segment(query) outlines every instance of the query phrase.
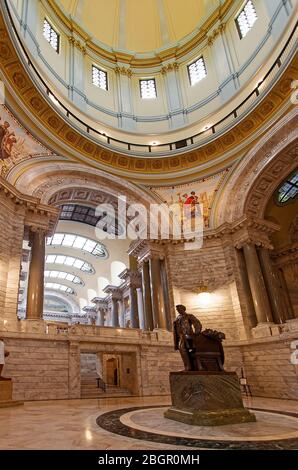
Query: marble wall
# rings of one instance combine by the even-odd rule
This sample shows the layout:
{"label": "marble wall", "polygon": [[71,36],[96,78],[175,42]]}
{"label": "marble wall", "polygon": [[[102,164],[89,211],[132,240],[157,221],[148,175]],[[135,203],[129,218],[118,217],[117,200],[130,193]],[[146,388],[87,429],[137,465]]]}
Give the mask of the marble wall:
{"label": "marble wall", "polygon": [[[130,390],[134,395],[143,396],[169,395],[169,371],[177,371],[183,368],[179,353],[173,350],[171,336],[158,342],[152,333],[149,341],[141,337],[128,346],[124,344],[115,345],[112,341],[107,342],[99,341],[99,337],[89,335],[89,339],[83,338],[76,342],[67,337],[51,339],[39,335],[39,339],[29,338],[16,338],[6,332],[5,337],[6,347],[10,354],[5,366],[4,375],[13,378],[14,387],[13,398],[17,400],[38,400],[80,398],[81,394],[80,384],[81,374],[81,352],[105,351],[105,354],[117,355],[120,359],[121,365],[121,386]],[[273,338],[245,341],[226,341],[224,345],[226,358],[225,369],[229,371],[235,371],[240,377],[242,368],[253,396],[294,399],[298,399],[298,366],[291,363],[291,355],[293,351],[291,344],[296,337],[296,333],[285,332]]]}

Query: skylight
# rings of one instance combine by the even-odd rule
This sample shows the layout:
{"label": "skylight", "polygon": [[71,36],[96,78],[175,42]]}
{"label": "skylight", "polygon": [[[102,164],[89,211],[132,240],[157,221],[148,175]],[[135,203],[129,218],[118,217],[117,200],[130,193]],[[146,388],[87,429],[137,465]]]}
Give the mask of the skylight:
{"label": "skylight", "polygon": [[97,257],[106,257],[107,255],[105,248],[100,244],[93,240],[80,236],[72,234],[62,233],[55,233],[54,236],[47,238],[47,246],[60,246],[69,247],[82,250],[91,254]]}
{"label": "skylight", "polygon": [[46,270],[44,273],[44,275],[45,277],[61,279],[66,280],[75,284],[79,284],[83,285],[84,284],[82,280],[77,276],[73,275],[73,274],[61,271],[52,270],[50,271]]}
{"label": "skylight", "polygon": [[46,289],[55,290],[70,294],[75,294],[74,290],[71,288],[67,286],[62,284],[56,283],[45,282],[45,284],[44,285]]}
{"label": "skylight", "polygon": [[45,261],[46,264],[53,264],[64,265],[78,269],[87,273],[94,274],[95,271],[93,267],[90,263],[84,261],[78,258],[72,257],[65,255],[54,255],[50,254],[46,256]]}

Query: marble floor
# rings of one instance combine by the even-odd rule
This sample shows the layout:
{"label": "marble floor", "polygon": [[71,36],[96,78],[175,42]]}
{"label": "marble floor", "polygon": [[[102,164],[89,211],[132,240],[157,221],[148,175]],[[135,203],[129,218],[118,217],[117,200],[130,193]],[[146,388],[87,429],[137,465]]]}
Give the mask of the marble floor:
{"label": "marble floor", "polygon": [[[155,442],[144,439],[129,437],[129,434],[125,435],[116,434],[97,425],[96,421],[99,417],[118,410],[123,410],[118,416],[130,426],[152,428],[155,421],[159,433],[172,433],[177,434],[177,424],[170,421],[165,425],[161,418],[162,407],[171,404],[167,397],[148,397],[144,398],[128,397],[119,399],[102,399],[35,402],[26,402],[23,406],[0,409],[0,449],[66,449],[127,450],[166,450],[199,448],[189,445],[176,445],[164,442]],[[271,411],[266,413],[256,412],[260,418],[258,429],[259,436],[292,437],[298,433],[298,402],[281,400],[255,398],[246,400],[246,405],[251,408]],[[214,431],[213,440],[233,438],[233,431],[225,426]],[[198,437],[210,437],[210,431],[196,429]],[[143,413],[128,411],[137,407],[147,407]],[[245,438],[249,431],[243,428],[241,437]],[[182,432],[187,435],[189,431],[185,424]],[[283,416],[272,412],[279,411],[287,414]],[[266,428],[262,428],[261,421]],[[248,426],[248,423],[240,426]]]}

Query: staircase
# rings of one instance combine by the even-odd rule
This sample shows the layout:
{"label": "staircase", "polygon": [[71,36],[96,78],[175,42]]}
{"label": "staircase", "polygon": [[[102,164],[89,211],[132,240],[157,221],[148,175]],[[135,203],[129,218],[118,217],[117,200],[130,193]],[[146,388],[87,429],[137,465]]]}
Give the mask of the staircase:
{"label": "staircase", "polygon": [[118,397],[131,396],[131,392],[127,389],[111,385],[106,385],[106,391],[102,390],[103,389],[97,387],[97,379],[96,381],[97,376],[93,376],[87,375],[89,376],[82,376],[81,381],[81,397],[82,399],[86,398],[90,399],[91,398],[97,398]]}

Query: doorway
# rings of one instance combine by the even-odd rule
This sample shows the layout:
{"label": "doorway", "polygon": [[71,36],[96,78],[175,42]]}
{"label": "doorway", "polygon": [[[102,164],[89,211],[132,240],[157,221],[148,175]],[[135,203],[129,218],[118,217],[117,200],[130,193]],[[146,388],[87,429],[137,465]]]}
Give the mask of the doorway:
{"label": "doorway", "polygon": [[115,357],[111,358],[109,358],[106,363],[106,375],[107,385],[120,386],[119,379],[119,366],[118,359]]}

